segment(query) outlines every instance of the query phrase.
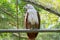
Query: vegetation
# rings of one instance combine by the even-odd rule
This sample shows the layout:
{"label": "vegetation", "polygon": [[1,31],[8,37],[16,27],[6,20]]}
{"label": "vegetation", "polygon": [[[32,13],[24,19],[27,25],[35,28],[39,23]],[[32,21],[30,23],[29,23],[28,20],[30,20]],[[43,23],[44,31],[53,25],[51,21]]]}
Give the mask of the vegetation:
{"label": "vegetation", "polygon": [[[0,0],[0,29],[17,29],[17,15],[16,4],[16,0]],[[41,18],[41,25],[40,29],[60,29],[60,17],[59,16],[54,14],[54,13],[49,12],[33,4],[32,4],[36,9],[36,11],[37,9],[39,13]],[[55,11],[59,13],[60,13],[60,0],[33,0],[36,1],[37,4],[39,5],[39,4],[43,5],[43,6]],[[30,2],[26,2],[23,0],[18,0],[18,25],[19,29],[25,29],[24,24],[24,20],[25,10],[23,8],[25,4],[29,3]],[[36,39],[37,40],[60,40],[60,33],[54,32],[53,33],[49,32],[48,33],[46,32],[47,33],[42,32],[44,33],[39,33]],[[18,40],[19,38],[18,34],[16,33],[0,33],[0,40]],[[26,33],[20,33],[20,40],[27,40],[27,36]]]}

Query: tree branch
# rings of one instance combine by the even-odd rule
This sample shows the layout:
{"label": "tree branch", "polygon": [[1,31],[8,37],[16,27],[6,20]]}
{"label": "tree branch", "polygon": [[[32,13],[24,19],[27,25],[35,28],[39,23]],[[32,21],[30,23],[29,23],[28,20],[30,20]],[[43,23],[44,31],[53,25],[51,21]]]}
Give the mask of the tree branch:
{"label": "tree branch", "polygon": [[38,4],[35,2],[33,2],[29,0],[22,0],[24,1],[35,5],[38,6],[38,7],[50,12],[51,12],[56,15],[60,17],[60,13],[59,13],[56,11],[49,8],[42,6],[44,5]]}
{"label": "tree branch", "polygon": [[15,17],[12,17],[14,16],[10,14],[12,13],[7,12],[5,9],[1,8],[0,7],[1,11],[2,11],[8,15],[15,19]]}

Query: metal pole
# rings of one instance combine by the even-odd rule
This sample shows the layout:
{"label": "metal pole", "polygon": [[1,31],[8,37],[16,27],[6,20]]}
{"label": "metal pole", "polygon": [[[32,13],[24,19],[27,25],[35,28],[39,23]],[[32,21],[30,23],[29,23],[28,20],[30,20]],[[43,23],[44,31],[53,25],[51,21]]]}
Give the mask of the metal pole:
{"label": "metal pole", "polygon": [[52,30],[48,29],[50,30],[46,29],[30,29],[32,30],[28,29],[0,29],[0,33],[7,33],[5,32],[10,33],[12,33],[16,32],[14,33],[25,32],[30,32],[28,33],[33,32],[60,32],[60,29],[50,29]]}

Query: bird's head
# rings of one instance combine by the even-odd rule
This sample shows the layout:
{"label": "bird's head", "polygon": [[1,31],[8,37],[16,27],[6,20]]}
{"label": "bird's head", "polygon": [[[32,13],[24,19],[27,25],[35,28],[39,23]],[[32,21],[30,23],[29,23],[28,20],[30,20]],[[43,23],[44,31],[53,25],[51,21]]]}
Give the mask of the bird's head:
{"label": "bird's head", "polygon": [[34,8],[31,4],[26,4],[24,7],[24,9],[27,9],[25,10],[30,9],[34,9]]}

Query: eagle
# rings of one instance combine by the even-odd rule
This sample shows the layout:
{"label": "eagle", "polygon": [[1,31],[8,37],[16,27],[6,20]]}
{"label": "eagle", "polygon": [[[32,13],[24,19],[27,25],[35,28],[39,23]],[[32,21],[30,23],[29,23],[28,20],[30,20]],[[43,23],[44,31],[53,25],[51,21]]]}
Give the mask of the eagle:
{"label": "eagle", "polygon": [[[26,13],[25,11],[26,14],[25,15],[24,22],[26,29],[40,29],[40,16],[38,11],[30,4],[26,4],[24,7],[25,10],[26,8]],[[36,36],[37,38],[38,32],[29,32],[31,33],[27,33],[28,39],[29,40],[35,40]]]}

